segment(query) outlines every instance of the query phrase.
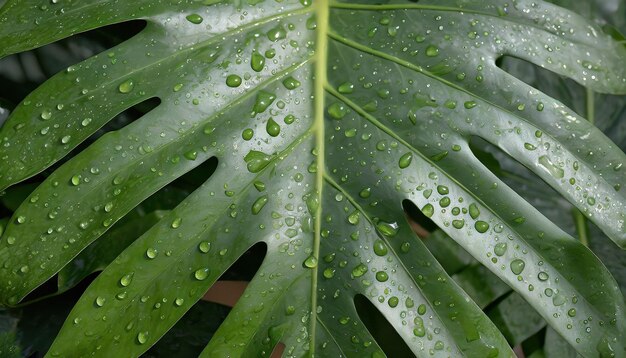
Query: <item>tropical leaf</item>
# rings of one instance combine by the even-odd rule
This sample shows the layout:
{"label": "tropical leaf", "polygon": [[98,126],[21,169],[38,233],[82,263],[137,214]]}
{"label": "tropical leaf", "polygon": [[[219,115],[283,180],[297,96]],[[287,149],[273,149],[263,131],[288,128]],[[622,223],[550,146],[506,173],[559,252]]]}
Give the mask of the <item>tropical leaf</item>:
{"label": "tropical leaf", "polygon": [[248,248],[262,241],[267,247],[266,258],[244,294],[202,353],[206,356],[269,355],[279,341],[286,346],[285,355],[359,356],[383,354],[355,309],[354,296],[364,296],[375,305],[416,355],[513,356],[506,338],[444,270],[403,219],[402,201],[409,200],[470,254],[518,293],[538,314],[584,356],[617,355],[624,353],[625,303],[614,279],[591,251],[547,219],[490,171],[473,152],[468,141],[478,137],[496,146],[537,175],[596,224],[619,246],[626,247],[623,152],[595,127],[567,107],[498,68],[495,61],[504,55],[518,57],[574,80],[595,91],[626,94],[625,48],[578,15],[540,1],[396,1],[382,5],[299,1],[156,1],[64,3],[8,0],[0,10],[0,57],[28,50],[83,31],[134,19],[145,19],[147,27],[130,40],[59,73],[35,90],[13,112],[0,131],[0,189],[35,175],[60,160],[120,112],[154,97],[161,104],[138,120],[106,134],[54,171],[17,209],[0,241],[0,302],[13,306],[61,269],[134,207],[164,186],[216,156],[218,168],[203,185],[119,255],[90,286],[69,315],[49,355],[140,355],[158,340]]}

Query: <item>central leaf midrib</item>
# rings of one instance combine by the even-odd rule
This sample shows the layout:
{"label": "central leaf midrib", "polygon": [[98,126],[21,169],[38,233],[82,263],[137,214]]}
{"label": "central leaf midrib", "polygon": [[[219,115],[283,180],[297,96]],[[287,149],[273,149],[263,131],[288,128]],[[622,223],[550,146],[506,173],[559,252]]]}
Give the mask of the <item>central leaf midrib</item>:
{"label": "central leaf midrib", "polygon": [[[314,0],[317,26],[315,54],[316,58],[314,76],[314,122],[312,127],[316,140],[315,147],[317,151],[315,184],[317,204],[316,212],[309,214],[314,215],[314,235],[312,249],[312,256],[318,261],[320,249],[322,216],[322,196],[325,167],[325,117],[324,113],[325,103],[325,86],[327,82],[328,52],[328,43],[330,0]],[[317,308],[317,291],[319,271],[318,264],[316,264],[311,275],[311,316],[309,328],[309,356],[315,356],[316,340]]]}

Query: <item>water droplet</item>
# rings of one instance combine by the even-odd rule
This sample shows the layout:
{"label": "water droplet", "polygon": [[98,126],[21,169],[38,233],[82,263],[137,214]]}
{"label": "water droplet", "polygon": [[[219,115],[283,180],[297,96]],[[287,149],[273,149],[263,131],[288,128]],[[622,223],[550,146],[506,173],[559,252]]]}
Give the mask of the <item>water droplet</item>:
{"label": "water droplet", "polygon": [[384,236],[391,237],[395,236],[397,233],[398,227],[397,223],[389,223],[381,221],[376,225],[376,227]]}
{"label": "water droplet", "polygon": [[125,94],[129,93],[133,90],[134,86],[134,82],[132,79],[128,79],[120,84],[118,87],[119,92]]}
{"label": "water droplet", "polygon": [[242,138],[247,141],[251,140],[253,138],[254,132],[251,128],[246,128],[242,133]]}
{"label": "water droplet", "polygon": [[240,86],[242,82],[242,78],[239,76],[235,74],[232,74],[227,77],[226,82],[227,86],[235,88]]}
{"label": "water droplet", "polygon": [[152,248],[148,248],[146,251],[146,257],[148,257],[150,259],[154,259],[158,255],[158,251],[156,249]]}
{"label": "water droplet", "polygon": [[261,90],[257,95],[255,103],[253,107],[253,111],[258,114],[263,112],[273,103],[276,98],[274,94]]}
{"label": "water droplet", "polygon": [[393,308],[394,308],[398,305],[399,301],[398,297],[394,296],[392,296],[388,301],[388,305]]}
{"label": "water droplet", "polygon": [[311,268],[311,269],[317,267],[318,261],[318,259],[313,255],[311,255],[307,257],[303,263],[304,267]]}
{"label": "water droplet", "polygon": [[388,279],[389,278],[387,273],[383,271],[378,271],[376,274],[376,279],[380,282],[386,282]]}
{"label": "water droplet", "polygon": [[494,249],[494,253],[498,256],[502,256],[506,253],[507,249],[507,243],[499,243],[495,245]]}
{"label": "water droplet", "polygon": [[186,16],[186,19],[190,22],[194,24],[198,24],[202,23],[203,19],[199,14],[194,14],[196,13]]}
{"label": "water droplet", "polygon": [[467,101],[464,103],[464,107],[467,109],[471,109],[477,106],[477,103],[474,101]]}
{"label": "water droplet", "polygon": [[183,306],[181,305],[184,303],[184,299],[182,298],[176,298],[174,302],[177,307]]}
{"label": "water droplet", "polygon": [[179,228],[182,222],[182,218],[178,217],[173,220],[171,224],[171,227],[175,229]]}
{"label": "water droplet", "polygon": [[355,278],[363,276],[367,271],[368,270],[367,266],[362,263],[358,265],[352,270],[352,274]]}
{"label": "water droplet", "polygon": [[253,203],[251,210],[253,215],[257,215],[263,208],[267,203],[268,201],[268,197],[269,196],[265,195],[260,197]]}
{"label": "water droplet", "polygon": [[357,225],[359,222],[360,215],[358,211],[354,211],[353,213],[348,216],[348,222],[353,225]]}
{"label": "water droplet", "polygon": [[255,52],[252,55],[250,65],[253,70],[257,72],[258,72],[262,71],[265,65],[265,57],[259,53]]}
{"label": "water droplet", "polygon": [[199,269],[194,272],[194,276],[197,280],[201,281],[206,279],[207,278],[209,273],[209,269],[207,268],[202,268],[200,269]]}
{"label": "water droplet", "polygon": [[328,107],[328,114],[334,119],[340,120],[341,119],[348,113],[348,109],[341,103],[337,102],[332,104]]}
{"label": "water droplet", "polygon": [[398,163],[400,168],[403,169],[407,168],[411,163],[412,161],[412,153],[410,152],[408,152],[403,155],[400,158]]}
{"label": "water droplet", "polygon": [[290,77],[285,78],[282,83],[287,89],[292,90],[298,88],[301,84],[302,83],[293,77],[289,76]]}
{"label": "water droplet", "polygon": [[77,186],[81,183],[80,182],[81,176],[79,175],[73,175],[70,181],[72,185]]}
{"label": "water droplet", "polygon": [[465,225],[465,221],[462,219],[458,220],[453,220],[452,223],[453,227],[457,229],[462,229],[464,226]]}
{"label": "water droplet", "polygon": [[106,299],[104,297],[98,296],[95,300],[95,302],[96,306],[101,307],[105,305]]}
{"label": "water droplet", "polygon": [[139,332],[137,336],[137,342],[140,344],[144,344],[146,343],[148,339],[149,334],[146,330],[146,332]]}
{"label": "water droplet", "polygon": [[430,204],[426,204],[422,209],[422,213],[429,218],[433,216],[434,212],[434,208],[432,204],[428,203]]}
{"label": "water droplet", "polygon": [[199,243],[198,248],[200,252],[204,253],[208,253],[210,250],[211,244],[207,241],[203,241]]}
{"label": "water droplet", "polygon": [[549,277],[548,273],[542,271],[538,273],[538,279],[541,281],[545,281],[549,279]]}
{"label": "water droplet", "polygon": [[353,84],[349,82],[346,82],[338,86],[338,92],[342,94],[348,94],[352,93],[354,89],[354,85]]}
{"label": "water droplet", "polygon": [[510,264],[510,268],[513,273],[517,275],[521,274],[525,267],[525,263],[523,260],[519,259],[514,259]]}
{"label": "water droplet", "polygon": [[40,114],[41,119],[45,120],[49,120],[52,116],[52,112],[50,110],[46,109],[42,111],[41,116]]}
{"label": "water droplet", "polygon": [[275,122],[273,118],[269,118],[269,119],[266,125],[266,130],[269,135],[273,137],[275,137],[279,135],[281,130],[280,125],[276,122]]}
{"label": "water droplet", "polygon": [[564,177],[564,170],[558,166],[554,164],[548,156],[542,155],[544,156],[539,157],[538,164],[552,176],[560,179]]}
{"label": "water droplet", "polygon": [[135,273],[130,273],[125,275],[119,280],[121,286],[125,287],[129,286],[131,284],[134,274]]}
{"label": "water droplet", "polygon": [[379,239],[378,239],[374,242],[373,247],[374,251],[376,255],[381,256],[385,256],[388,252],[388,250],[383,240]]}
{"label": "water droplet", "polygon": [[426,48],[426,56],[430,57],[434,57],[438,56],[439,52],[439,51],[438,47],[431,45]]}
{"label": "water droplet", "polygon": [[89,125],[92,121],[92,119],[90,118],[85,118],[81,123],[82,126],[85,127]]}
{"label": "water droplet", "polygon": [[267,32],[267,36],[270,41],[276,42],[282,39],[285,39],[287,34],[286,30],[280,26],[278,26],[272,29],[271,29]]}
{"label": "water droplet", "polygon": [[474,204],[470,204],[469,209],[469,213],[472,219],[476,219],[479,217],[480,213],[480,212],[477,206],[473,203]]}
{"label": "water droplet", "polygon": [[476,221],[475,225],[474,226],[477,232],[478,231],[480,233],[484,233],[489,229],[489,225],[487,222],[481,221]]}

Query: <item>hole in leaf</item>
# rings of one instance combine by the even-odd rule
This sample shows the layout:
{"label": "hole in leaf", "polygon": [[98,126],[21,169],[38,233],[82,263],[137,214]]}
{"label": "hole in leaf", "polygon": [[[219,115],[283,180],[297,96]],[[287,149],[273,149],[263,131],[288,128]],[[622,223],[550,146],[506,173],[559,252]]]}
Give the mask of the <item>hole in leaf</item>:
{"label": "hole in leaf", "polygon": [[263,241],[252,246],[233,263],[220,277],[212,287],[208,290],[203,299],[207,301],[219,303],[231,307],[235,305],[247,286],[259,269],[265,258],[267,251],[267,246]]}
{"label": "hole in leaf", "polygon": [[60,40],[37,49],[5,57],[0,60],[0,82],[6,85],[0,87],[0,96],[13,104],[17,104],[25,97],[48,78],[60,71],[70,66],[117,45],[131,38],[145,28],[147,22],[143,20],[134,20],[116,24],[105,26]]}
{"label": "hole in leaf", "polygon": [[402,206],[411,226],[412,230],[422,239],[427,237],[434,231],[438,228],[436,224],[421,211],[412,201],[406,199],[402,201]]}
{"label": "hole in leaf", "polygon": [[361,320],[367,329],[374,338],[376,342],[388,357],[412,357],[414,355],[407,345],[394,328],[387,320],[375,305],[374,305],[364,296],[359,294],[355,296],[354,301],[357,312]]}
{"label": "hole in leaf", "polygon": [[138,119],[158,106],[161,102],[160,98],[153,97],[140,102],[126,109],[114,117],[101,128],[81,143],[63,158],[42,173],[43,178],[39,177],[39,181],[48,176],[55,170],[59,168],[63,164],[84,150],[98,139],[108,132],[120,129]]}
{"label": "hole in leaf", "polygon": [[274,348],[270,356],[270,358],[278,358],[282,357],[283,353],[285,349],[285,345],[281,342],[274,347]]}

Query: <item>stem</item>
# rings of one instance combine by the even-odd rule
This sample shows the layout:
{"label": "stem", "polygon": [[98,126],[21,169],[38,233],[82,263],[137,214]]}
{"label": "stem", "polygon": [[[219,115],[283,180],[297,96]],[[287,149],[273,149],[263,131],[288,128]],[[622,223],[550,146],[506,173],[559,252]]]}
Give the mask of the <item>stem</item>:
{"label": "stem", "polygon": [[[581,211],[576,208],[572,208],[572,212],[579,241],[584,245],[588,247],[589,245],[589,229],[587,224],[587,220],[585,216]],[[593,125],[595,121],[595,93],[591,88],[586,88],[586,116],[588,121]]]}
{"label": "stem", "polygon": [[588,247],[589,246],[588,233],[588,229],[587,220],[583,213],[579,210],[573,207],[572,212],[574,219],[575,225],[579,240],[582,244]]}
{"label": "stem", "polygon": [[587,119],[591,124],[595,124],[595,93],[592,89],[588,88],[586,88],[586,115]]}

